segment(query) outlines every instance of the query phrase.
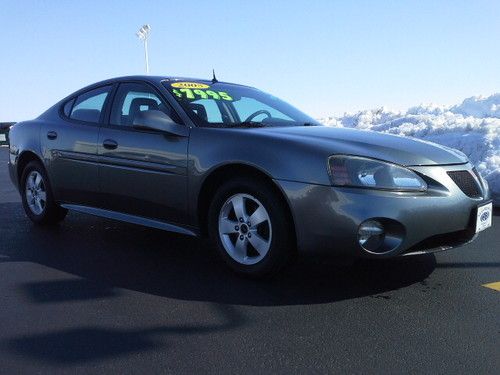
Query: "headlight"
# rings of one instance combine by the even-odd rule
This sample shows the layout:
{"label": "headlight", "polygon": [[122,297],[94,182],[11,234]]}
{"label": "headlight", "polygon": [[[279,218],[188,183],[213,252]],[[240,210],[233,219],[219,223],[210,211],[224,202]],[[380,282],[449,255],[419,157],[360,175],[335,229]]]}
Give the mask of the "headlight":
{"label": "headlight", "polygon": [[401,191],[423,191],[427,190],[427,185],[423,179],[419,177],[416,173],[406,168],[394,164],[373,159],[355,156],[341,155],[335,155],[328,158],[329,173],[334,186],[358,187]]}

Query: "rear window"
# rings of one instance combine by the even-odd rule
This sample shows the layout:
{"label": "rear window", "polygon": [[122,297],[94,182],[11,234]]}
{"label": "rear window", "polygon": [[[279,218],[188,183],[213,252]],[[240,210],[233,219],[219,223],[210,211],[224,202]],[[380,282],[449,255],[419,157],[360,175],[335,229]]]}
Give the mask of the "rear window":
{"label": "rear window", "polygon": [[[70,111],[69,117],[76,120],[94,123],[98,123],[99,121],[108,95],[111,90],[111,86],[105,86],[85,92],[74,99],[74,103]],[[64,110],[66,114],[66,104]]]}

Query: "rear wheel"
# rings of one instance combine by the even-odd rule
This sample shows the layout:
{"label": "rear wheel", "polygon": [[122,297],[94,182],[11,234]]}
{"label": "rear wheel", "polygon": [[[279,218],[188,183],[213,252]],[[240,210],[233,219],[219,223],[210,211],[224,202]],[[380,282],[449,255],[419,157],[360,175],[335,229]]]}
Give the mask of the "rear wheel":
{"label": "rear wheel", "polygon": [[293,238],[294,234],[286,208],[278,195],[266,184],[260,184],[250,179],[242,178],[227,182],[216,193],[209,210],[209,229],[210,235],[224,261],[234,270],[242,274],[253,277],[266,277],[277,273],[287,264],[295,250]]}
{"label": "rear wheel", "polygon": [[41,164],[36,161],[32,161],[24,168],[21,179],[21,194],[23,206],[28,217],[36,224],[54,224],[64,219],[68,211],[62,208],[55,203],[49,181],[45,170]]}

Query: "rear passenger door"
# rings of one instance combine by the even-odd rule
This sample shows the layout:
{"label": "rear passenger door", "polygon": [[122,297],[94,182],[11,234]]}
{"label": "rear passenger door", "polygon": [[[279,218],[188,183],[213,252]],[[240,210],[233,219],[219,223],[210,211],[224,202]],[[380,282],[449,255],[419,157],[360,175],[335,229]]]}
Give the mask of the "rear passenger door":
{"label": "rear passenger door", "polygon": [[135,117],[142,111],[155,109],[163,111],[181,125],[181,120],[170,106],[153,87],[141,82],[120,83],[114,97],[108,122],[101,127],[98,145],[100,190],[103,197],[103,207],[111,210],[174,223],[185,224],[187,204],[187,157],[188,137],[176,136],[153,130],[136,129],[132,126]]}
{"label": "rear passenger door", "polygon": [[112,85],[107,85],[88,90],[66,101],[60,111],[60,119],[42,124],[41,143],[45,160],[49,165],[48,172],[56,200],[66,203],[94,206],[99,205],[98,186],[97,145],[100,122],[104,117],[104,111],[112,89]]}

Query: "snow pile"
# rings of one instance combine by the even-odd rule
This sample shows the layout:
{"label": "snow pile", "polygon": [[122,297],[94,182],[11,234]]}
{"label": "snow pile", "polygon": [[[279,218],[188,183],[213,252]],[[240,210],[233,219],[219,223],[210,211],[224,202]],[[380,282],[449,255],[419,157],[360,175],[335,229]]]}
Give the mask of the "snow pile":
{"label": "snow pile", "polygon": [[488,181],[496,205],[500,205],[500,93],[487,97],[472,97],[464,100],[460,105],[450,106],[422,105],[410,108],[405,112],[394,112],[384,107],[372,110],[366,110],[353,114],[345,114],[341,117],[329,117],[318,120],[328,126],[355,128],[418,138],[433,142],[460,150],[466,154],[481,174]]}
{"label": "snow pile", "polygon": [[481,96],[477,97],[473,97],[465,99],[462,104],[457,106],[453,106],[450,111],[457,114],[461,114],[465,116],[471,116],[479,118],[485,118],[489,117],[500,118],[500,93],[499,93],[486,97]]}

